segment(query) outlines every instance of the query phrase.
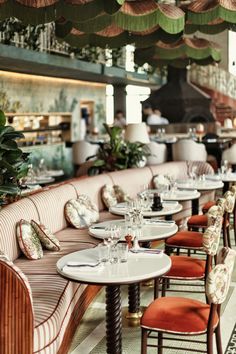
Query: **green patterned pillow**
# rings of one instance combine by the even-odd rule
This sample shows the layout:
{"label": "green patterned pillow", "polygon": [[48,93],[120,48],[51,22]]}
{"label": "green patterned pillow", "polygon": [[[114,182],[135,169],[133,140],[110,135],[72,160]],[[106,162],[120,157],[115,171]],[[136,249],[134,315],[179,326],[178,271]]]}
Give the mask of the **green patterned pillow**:
{"label": "green patterned pillow", "polygon": [[19,245],[22,251],[28,259],[34,260],[39,259],[43,257],[43,251],[42,246],[38,237],[35,231],[30,222],[29,222],[25,220],[21,219],[19,223],[17,225],[16,232]]}
{"label": "green patterned pillow", "polygon": [[52,234],[50,230],[43,225],[41,224],[39,224],[33,220],[31,220],[31,224],[43,246],[44,247],[49,250],[54,251],[59,251],[60,249],[60,243],[56,236]]}

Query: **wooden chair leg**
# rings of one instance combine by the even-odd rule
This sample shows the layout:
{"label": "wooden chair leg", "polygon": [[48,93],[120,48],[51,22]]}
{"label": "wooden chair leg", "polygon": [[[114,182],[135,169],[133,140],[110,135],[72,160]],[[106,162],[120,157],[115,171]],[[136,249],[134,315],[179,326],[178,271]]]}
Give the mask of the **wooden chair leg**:
{"label": "wooden chair leg", "polygon": [[208,331],[207,334],[207,354],[213,354],[213,333],[212,331]]}
{"label": "wooden chair leg", "polygon": [[146,329],[142,328],[141,343],[141,354],[147,354],[147,338],[148,334]]}
{"label": "wooden chair leg", "polygon": [[158,298],[159,296],[159,287],[161,280],[160,278],[155,278],[154,281],[154,299]]}
{"label": "wooden chair leg", "polygon": [[230,224],[227,228],[227,239],[228,247],[231,248],[230,232]]}
{"label": "wooden chair leg", "polygon": [[224,247],[228,247],[227,238],[227,231],[225,226],[224,226],[222,231],[223,233],[223,245]]}
{"label": "wooden chair leg", "polygon": [[233,219],[234,232],[235,246],[236,244],[236,207],[234,208]]}
{"label": "wooden chair leg", "polygon": [[157,353],[159,354],[163,354],[163,347],[162,349],[163,343],[163,336],[162,332],[158,332],[158,349]]}
{"label": "wooden chair leg", "polygon": [[221,336],[220,321],[215,331],[216,340],[217,354],[223,354],[222,345]]}
{"label": "wooden chair leg", "polygon": [[165,297],[166,293],[167,279],[163,278],[162,279],[162,297]]}

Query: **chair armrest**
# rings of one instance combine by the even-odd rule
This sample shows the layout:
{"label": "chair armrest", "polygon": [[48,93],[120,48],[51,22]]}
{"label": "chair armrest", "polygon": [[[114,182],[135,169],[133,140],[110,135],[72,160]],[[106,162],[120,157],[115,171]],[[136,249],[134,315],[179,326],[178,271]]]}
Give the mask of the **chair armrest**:
{"label": "chair armrest", "polygon": [[28,287],[23,273],[11,262],[0,260],[0,354],[17,354],[22,353],[29,354],[33,353],[34,318],[32,305],[31,294]]}

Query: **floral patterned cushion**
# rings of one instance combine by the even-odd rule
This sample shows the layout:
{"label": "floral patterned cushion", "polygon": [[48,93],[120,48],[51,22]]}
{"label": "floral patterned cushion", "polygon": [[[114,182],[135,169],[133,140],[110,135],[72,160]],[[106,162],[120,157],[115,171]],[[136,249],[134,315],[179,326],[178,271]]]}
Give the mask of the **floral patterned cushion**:
{"label": "floral patterned cushion", "polygon": [[49,250],[54,251],[59,251],[60,249],[60,243],[56,236],[52,234],[50,230],[48,229],[43,225],[37,223],[33,220],[31,220],[31,224],[39,239],[44,247]]}
{"label": "floral patterned cushion", "polygon": [[[207,214],[207,220],[208,226],[215,225],[216,221],[221,223],[222,225],[222,220],[224,209],[223,210],[222,205],[213,205],[209,210]],[[220,226],[219,224],[218,226]]]}
{"label": "floral patterned cushion", "polygon": [[211,255],[213,256],[217,254],[218,249],[220,240],[220,236],[221,228],[216,227],[215,225],[210,225],[205,231],[203,235],[203,241],[202,239],[203,244],[203,248],[206,253],[206,254]]}
{"label": "floral patterned cushion", "polygon": [[39,259],[43,257],[43,250],[39,239],[34,229],[30,223],[22,219],[17,225],[16,234],[17,232],[17,237],[19,244],[20,247],[22,251],[28,259],[34,260]]}
{"label": "floral patterned cushion", "polygon": [[116,185],[113,186],[111,185],[106,184],[102,189],[102,199],[104,203],[108,209],[118,203],[129,201],[131,198],[124,192],[120,186]]}
{"label": "floral patterned cushion", "polygon": [[162,186],[169,186],[171,182],[170,183],[170,178],[167,176],[163,175],[159,174],[161,175],[157,175],[153,177],[153,182],[154,188],[155,188],[159,189],[157,188],[161,185]]}
{"label": "floral patterned cushion", "polygon": [[76,228],[84,228],[89,226],[93,223],[98,221],[99,220],[99,216],[98,207],[90,200],[88,196],[84,195],[80,195],[77,199],[72,199],[67,202],[65,206],[65,216],[67,220],[70,224]]}
{"label": "floral patterned cushion", "polygon": [[210,304],[211,303],[216,304],[220,304],[224,302],[226,298],[228,291],[230,285],[231,275],[227,266],[227,265],[223,264],[219,264],[215,266],[215,267],[209,274],[207,278],[206,287],[206,293]]}
{"label": "floral patterned cushion", "polygon": [[236,254],[236,251],[232,249],[227,247],[223,247],[219,252],[217,258],[217,264],[224,264],[228,266],[229,270],[230,273],[232,274],[234,266]]}
{"label": "floral patterned cushion", "polygon": [[233,192],[229,191],[227,191],[224,195],[225,201],[226,199],[225,205],[225,209],[228,213],[232,213],[234,208],[235,202],[235,196]]}

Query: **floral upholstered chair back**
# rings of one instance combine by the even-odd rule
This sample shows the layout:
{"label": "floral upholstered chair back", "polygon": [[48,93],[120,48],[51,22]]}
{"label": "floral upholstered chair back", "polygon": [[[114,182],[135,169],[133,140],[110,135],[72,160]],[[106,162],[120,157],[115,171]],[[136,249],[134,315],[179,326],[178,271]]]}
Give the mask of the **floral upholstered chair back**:
{"label": "floral upholstered chair back", "polygon": [[232,213],[234,209],[235,203],[235,194],[231,191],[227,191],[224,195],[224,199],[226,200],[225,205],[225,211],[229,213]]}
{"label": "floral upholstered chair back", "polygon": [[217,254],[218,249],[219,245],[222,226],[222,220],[224,212],[224,208],[220,205],[215,205],[210,208],[208,214],[208,226],[203,235],[203,248],[207,255],[213,256]]}
{"label": "floral upholstered chair back", "polygon": [[234,265],[235,258],[236,252],[228,248],[229,249],[225,248],[220,251],[218,258],[219,260],[219,256],[222,257],[221,260],[224,263],[217,264],[213,270],[209,274],[207,278],[206,285],[206,291],[209,303],[216,304],[220,304],[224,302],[226,298],[230,285],[231,278]]}
{"label": "floral upholstered chair back", "polygon": [[[219,228],[221,223],[222,225],[222,220],[225,208],[224,209],[225,205],[226,202],[224,198],[219,198],[222,199],[219,203],[219,204],[212,206],[209,210],[207,214],[208,220],[208,226],[216,225],[215,224],[217,221],[218,225]],[[218,199],[217,204],[219,200],[220,199]]]}
{"label": "floral upholstered chair back", "polygon": [[222,247],[219,252],[217,258],[217,264],[226,264],[228,267],[230,272],[232,273],[233,271],[236,254],[236,251],[228,247]]}
{"label": "floral upholstered chair back", "polygon": [[222,217],[220,216],[217,218],[221,219],[221,221],[218,221],[217,219],[217,224],[209,226],[205,231],[203,235],[203,248],[207,255],[211,256],[215,256],[217,254],[220,240],[221,229],[222,227]]}
{"label": "floral upholstered chair back", "polygon": [[230,190],[234,195],[236,199],[236,184],[233,184],[230,189]]}
{"label": "floral upholstered chair back", "polygon": [[216,304],[222,304],[225,300],[229,289],[231,277],[231,275],[227,266],[227,265],[223,264],[219,264],[215,266],[215,267],[209,274],[207,278],[206,285],[206,292],[209,303]]}

